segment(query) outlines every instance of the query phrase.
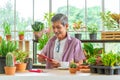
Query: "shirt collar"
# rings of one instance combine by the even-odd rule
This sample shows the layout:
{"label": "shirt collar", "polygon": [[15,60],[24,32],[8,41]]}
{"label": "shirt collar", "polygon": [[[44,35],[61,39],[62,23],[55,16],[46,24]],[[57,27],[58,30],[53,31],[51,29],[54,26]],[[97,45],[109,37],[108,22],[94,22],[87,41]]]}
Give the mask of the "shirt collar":
{"label": "shirt collar", "polygon": [[[67,31],[67,38],[66,36],[67,40],[71,40],[71,38],[69,34],[68,33]],[[53,41],[54,41],[58,38],[56,36],[53,36]]]}

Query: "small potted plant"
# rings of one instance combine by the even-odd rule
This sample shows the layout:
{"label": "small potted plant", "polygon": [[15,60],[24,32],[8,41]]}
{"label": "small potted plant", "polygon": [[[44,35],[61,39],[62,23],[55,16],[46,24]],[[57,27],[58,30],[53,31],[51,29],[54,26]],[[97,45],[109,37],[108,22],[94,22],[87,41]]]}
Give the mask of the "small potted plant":
{"label": "small potted plant", "polygon": [[89,24],[87,29],[88,29],[90,40],[96,40],[97,38],[97,33],[98,29],[97,24]]}
{"label": "small potted plant", "polygon": [[73,28],[77,33],[76,32],[75,37],[79,39],[81,39],[81,36],[83,36],[79,33],[78,32],[80,32],[80,30],[82,26],[82,21],[75,21],[73,24]]}
{"label": "small potted plant", "polygon": [[10,22],[9,24],[6,20],[2,25],[3,25],[4,33],[5,37],[6,35],[6,40],[11,40],[11,33]]}
{"label": "small potted plant", "polygon": [[36,21],[35,21],[33,25],[32,23],[32,28],[34,32],[35,38],[35,40],[38,40],[42,35],[44,27],[44,23]]}
{"label": "small potted plant", "polygon": [[4,67],[5,71],[5,74],[8,75],[14,75],[16,70],[16,68],[14,64],[14,58],[13,54],[9,52],[6,56],[6,66]]}
{"label": "small potted plant", "polygon": [[16,71],[21,72],[25,71],[26,69],[26,65],[28,65],[24,62],[28,55],[28,52],[22,51],[23,50],[18,50],[14,52],[14,54],[16,58],[16,62],[15,67],[16,65]]}
{"label": "small potted plant", "polygon": [[19,40],[24,40],[24,34],[25,32],[24,31],[20,31],[18,32],[19,38]]}
{"label": "small potted plant", "polygon": [[72,74],[76,74],[77,70],[77,66],[75,62],[71,61],[73,62],[70,62],[69,67],[69,72]]}

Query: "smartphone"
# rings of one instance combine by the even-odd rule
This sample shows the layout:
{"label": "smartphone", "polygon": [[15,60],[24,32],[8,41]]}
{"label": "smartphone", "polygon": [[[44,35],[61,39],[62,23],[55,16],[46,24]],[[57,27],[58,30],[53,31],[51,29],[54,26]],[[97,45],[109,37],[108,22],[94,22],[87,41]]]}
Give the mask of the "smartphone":
{"label": "smartphone", "polygon": [[51,61],[53,60],[44,55],[36,54],[39,56],[41,56],[49,61]]}

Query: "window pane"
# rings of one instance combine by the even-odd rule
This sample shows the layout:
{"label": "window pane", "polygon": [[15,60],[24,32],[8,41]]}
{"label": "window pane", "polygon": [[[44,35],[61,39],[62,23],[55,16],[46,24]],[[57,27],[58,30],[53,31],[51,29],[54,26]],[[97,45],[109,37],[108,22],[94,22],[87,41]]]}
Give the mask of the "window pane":
{"label": "window pane", "polygon": [[35,2],[34,11],[34,15],[35,19],[33,20],[37,21],[40,20],[38,21],[43,21],[44,19],[45,12],[46,13],[50,12],[49,11],[49,0],[34,0]]}
{"label": "window pane", "polygon": [[16,0],[16,26],[17,30],[32,30],[31,27],[32,20],[33,10],[33,0]]}
{"label": "window pane", "polygon": [[109,0],[109,3],[108,0],[105,0],[105,11],[111,11],[113,13],[120,13],[120,8],[119,10],[120,7],[120,3],[119,5],[120,1],[119,3],[120,0]]}
{"label": "window pane", "polygon": [[[0,0],[0,24],[1,28],[0,26],[0,32],[2,30],[3,32],[3,25],[1,25],[5,22],[8,22],[6,23],[10,24],[10,29],[13,30],[14,28],[14,0]],[[3,38],[4,36],[4,34],[2,33],[0,33]]]}
{"label": "window pane", "polygon": [[[90,25],[88,24],[92,24],[96,23],[98,26],[100,31],[101,27],[101,24],[100,13],[102,10],[102,5],[101,7],[102,0],[87,0],[87,24]],[[93,4],[93,2],[94,2],[94,3]]]}
{"label": "window pane", "polygon": [[57,13],[62,13],[67,14],[67,0],[52,0],[52,12]]}

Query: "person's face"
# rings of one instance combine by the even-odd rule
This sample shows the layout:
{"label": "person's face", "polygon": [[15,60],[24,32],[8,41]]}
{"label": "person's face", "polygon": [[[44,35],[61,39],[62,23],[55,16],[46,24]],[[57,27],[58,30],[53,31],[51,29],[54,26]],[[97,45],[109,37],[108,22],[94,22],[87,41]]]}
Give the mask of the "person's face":
{"label": "person's face", "polygon": [[56,37],[60,40],[64,39],[66,36],[68,25],[69,24],[67,24],[63,26],[60,21],[55,21],[57,22],[53,22],[52,25],[53,30]]}

